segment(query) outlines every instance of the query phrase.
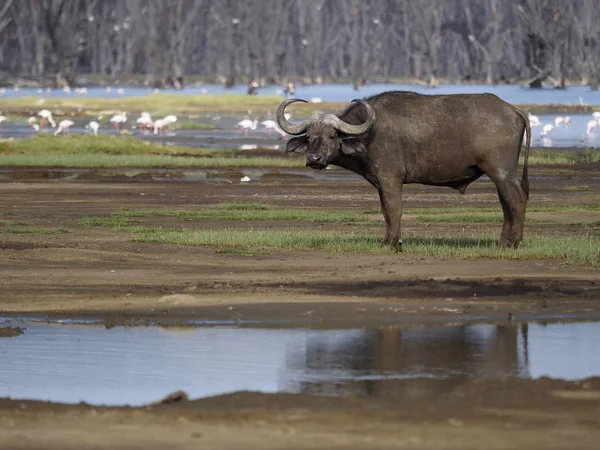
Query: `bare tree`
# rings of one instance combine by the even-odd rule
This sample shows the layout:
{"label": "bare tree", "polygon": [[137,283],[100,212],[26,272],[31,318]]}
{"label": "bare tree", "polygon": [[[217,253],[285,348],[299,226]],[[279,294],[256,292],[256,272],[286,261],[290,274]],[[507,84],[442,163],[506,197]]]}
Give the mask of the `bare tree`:
{"label": "bare tree", "polygon": [[491,83],[523,80],[537,88],[547,80],[560,88],[571,82],[583,82],[597,88],[600,62],[600,11],[595,0],[517,0],[510,2],[499,0],[107,0],[4,0],[0,5],[0,72],[65,86],[75,83],[77,74],[98,74],[127,79],[135,74],[143,75],[149,86],[182,88],[186,74],[209,76],[229,86],[239,82],[283,83],[292,78],[306,82],[321,82],[325,79],[351,79],[357,88],[368,80],[407,76],[435,87],[440,77]]}

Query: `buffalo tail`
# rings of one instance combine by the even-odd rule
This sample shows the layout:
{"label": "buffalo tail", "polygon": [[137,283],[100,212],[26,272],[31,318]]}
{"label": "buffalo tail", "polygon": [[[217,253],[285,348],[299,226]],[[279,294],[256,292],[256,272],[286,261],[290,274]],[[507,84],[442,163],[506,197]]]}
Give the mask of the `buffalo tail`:
{"label": "buffalo tail", "polygon": [[[524,123],[525,131],[526,135],[526,139],[523,170],[521,182],[521,187],[525,194],[528,199],[529,197],[529,192],[528,169],[528,159],[530,151],[531,143],[531,128],[528,116],[520,109],[512,105],[511,105],[515,112],[520,116]],[[520,146],[522,145],[523,139],[522,137]]]}

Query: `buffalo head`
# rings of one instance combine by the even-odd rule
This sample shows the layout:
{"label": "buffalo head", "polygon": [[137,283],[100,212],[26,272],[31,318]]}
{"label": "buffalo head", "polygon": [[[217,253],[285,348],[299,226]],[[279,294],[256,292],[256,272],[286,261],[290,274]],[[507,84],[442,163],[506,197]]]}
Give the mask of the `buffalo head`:
{"label": "buffalo head", "polygon": [[358,99],[351,102],[362,106],[368,115],[365,122],[359,125],[349,124],[336,115],[332,114],[315,114],[301,124],[295,125],[289,122],[284,115],[287,106],[295,102],[307,102],[300,99],[290,99],[283,102],[279,107],[276,114],[277,121],[282,130],[291,135],[298,136],[289,140],[286,146],[286,152],[306,153],[306,166],[316,169],[323,169],[341,154],[346,155],[365,151],[365,145],[360,136],[369,131],[375,120],[375,114],[372,108],[366,101]]}

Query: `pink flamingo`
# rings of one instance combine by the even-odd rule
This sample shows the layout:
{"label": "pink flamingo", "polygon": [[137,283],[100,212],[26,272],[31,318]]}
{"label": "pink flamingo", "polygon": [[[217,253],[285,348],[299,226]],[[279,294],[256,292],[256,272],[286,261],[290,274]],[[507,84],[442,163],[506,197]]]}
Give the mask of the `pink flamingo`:
{"label": "pink flamingo", "polygon": [[110,120],[110,121],[114,126],[116,130],[120,130],[119,129],[121,123],[125,123],[127,120],[126,112],[122,112],[121,114],[117,114],[113,116]]}
{"label": "pink flamingo", "polygon": [[280,128],[276,121],[272,120],[266,120],[260,123],[264,126],[263,131],[267,130],[268,136],[271,137],[271,134],[273,130],[280,134],[283,138],[287,134]]}
{"label": "pink flamingo", "polygon": [[38,116],[42,117],[41,118],[40,123],[40,127],[45,129],[46,121],[47,121],[51,124],[52,128],[56,128],[56,124],[53,119],[52,114],[49,110],[45,109],[42,110],[38,112]]}
{"label": "pink flamingo", "polygon": [[248,131],[249,129],[254,130],[256,130],[258,124],[258,120],[255,120],[245,119],[237,123],[238,128],[239,126],[239,132],[244,131],[244,136],[248,137]]}
{"label": "pink flamingo", "polygon": [[69,134],[69,129],[73,124],[74,126],[74,122],[70,120],[63,120],[59,122],[58,127],[55,133],[54,134],[55,136],[62,132],[63,131],[67,134]]}

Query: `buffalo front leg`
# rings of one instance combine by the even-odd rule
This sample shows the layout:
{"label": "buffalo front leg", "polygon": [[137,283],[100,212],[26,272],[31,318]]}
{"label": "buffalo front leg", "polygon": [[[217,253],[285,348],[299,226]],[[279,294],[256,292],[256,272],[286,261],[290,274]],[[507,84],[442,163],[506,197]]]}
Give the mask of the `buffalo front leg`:
{"label": "buffalo front leg", "polygon": [[402,244],[401,235],[401,228],[400,226],[402,210],[402,183],[397,183],[396,185],[388,186],[383,185],[379,187],[379,194],[382,210],[386,225],[386,230],[384,244],[396,249],[401,249]]}

